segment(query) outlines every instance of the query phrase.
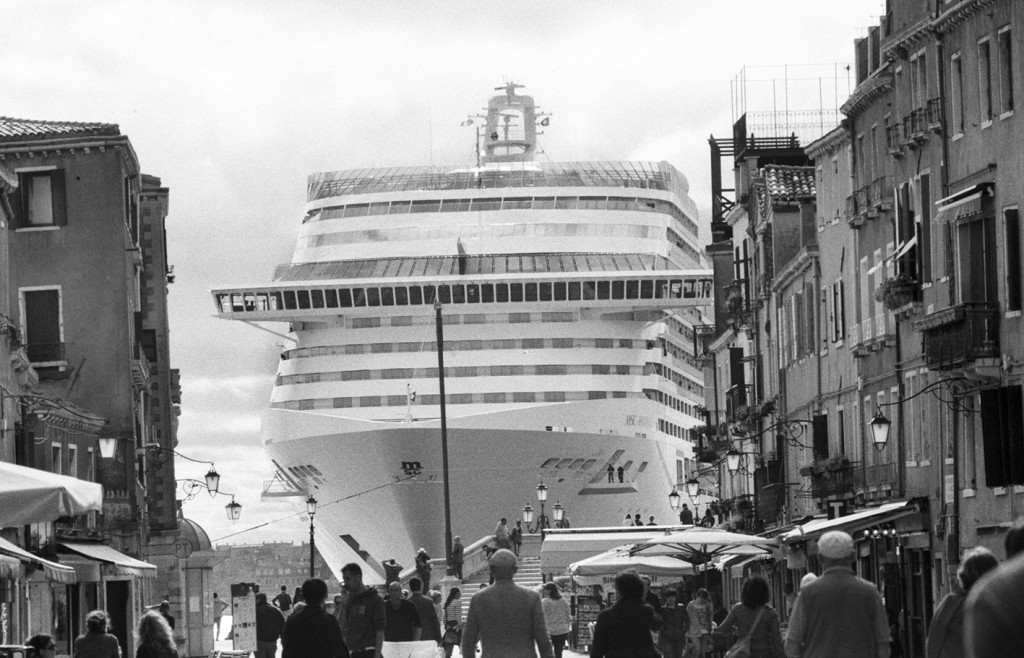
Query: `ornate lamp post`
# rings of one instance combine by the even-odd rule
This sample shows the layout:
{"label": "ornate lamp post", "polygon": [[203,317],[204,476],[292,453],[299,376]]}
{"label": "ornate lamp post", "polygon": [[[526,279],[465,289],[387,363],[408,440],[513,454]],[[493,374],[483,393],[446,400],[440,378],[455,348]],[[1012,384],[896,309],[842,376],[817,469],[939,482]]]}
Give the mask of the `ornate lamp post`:
{"label": "ornate lamp post", "polygon": [[530,504],[524,506],[522,513],[523,522],[528,526],[533,523],[534,517],[534,510]]}
{"label": "ornate lamp post", "polygon": [[545,502],[547,498],[548,488],[541,482],[537,487],[536,491],[537,493],[537,497],[540,503],[540,516],[539,520],[541,539],[543,542],[545,535],[545,523],[546,519],[544,509]]}
{"label": "ornate lamp post", "polygon": [[564,509],[557,500],[556,503],[553,507],[553,513],[554,519],[556,523],[556,527],[561,527],[561,524],[564,518]]}
{"label": "ornate lamp post", "polygon": [[306,509],[310,519],[310,551],[309,578],[315,578],[315,547],[314,524],[314,518],[318,502],[311,494],[306,502]]}
{"label": "ornate lamp post", "polygon": [[874,446],[880,451],[884,449],[887,443],[891,424],[891,421],[885,417],[879,408],[870,422]]}
{"label": "ornate lamp post", "polygon": [[668,497],[670,506],[673,511],[678,511],[680,505],[681,497],[676,488],[674,486],[672,490]]}

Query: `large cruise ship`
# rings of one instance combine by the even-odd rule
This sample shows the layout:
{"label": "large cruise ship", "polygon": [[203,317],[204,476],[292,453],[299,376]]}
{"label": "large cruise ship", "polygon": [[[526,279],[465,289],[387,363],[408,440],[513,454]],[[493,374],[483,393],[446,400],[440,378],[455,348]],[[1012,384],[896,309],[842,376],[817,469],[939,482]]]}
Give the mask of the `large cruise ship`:
{"label": "large cruise ship", "polygon": [[363,169],[312,174],[293,261],[278,267],[271,282],[213,290],[220,318],[285,324],[295,346],[283,352],[271,401],[263,420],[263,446],[276,468],[276,480],[301,508],[307,493],[317,497],[317,547],[337,574],[348,560],[374,568],[391,557],[408,566],[420,546],[435,558],[444,556],[444,512],[437,304],[440,308],[452,530],[468,544],[492,532],[498,518],[519,519],[526,503],[540,511],[535,489],[542,481],[548,489],[547,516],[558,502],[572,527],[621,525],[626,514],[674,523],[668,495],[687,475],[695,453],[686,429],[697,425],[703,394],[702,370],[694,355],[694,327],[711,308],[712,276],[702,263],[695,209],[685,177],[667,162],[547,162],[536,158],[538,127],[549,124],[530,98],[509,82],[490,100],[486,114],[475,118],[479,161],[464,166]]}

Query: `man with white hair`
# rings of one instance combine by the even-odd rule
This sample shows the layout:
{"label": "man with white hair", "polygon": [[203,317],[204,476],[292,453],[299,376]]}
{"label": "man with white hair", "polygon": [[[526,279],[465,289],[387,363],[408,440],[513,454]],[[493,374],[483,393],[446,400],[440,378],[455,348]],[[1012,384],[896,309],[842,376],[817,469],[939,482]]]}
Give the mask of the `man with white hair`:
{"label": "man with white hair", "polygon": [[831,658],[889,658],[889,627],[883,603],[875,585],[855,575],[852,568],[854,557],[854,543],[851,535],[841,531],[832,531],[822,535],[818,542],[818,552],[822,570],[821,575],[811,583],[802,586],[793,609],[785,644],[786,655],[792,658],[827,656]]}
{"label": "man with white hair", "polygon": [[482,658],[536,658],[538,648],[541,658],[554,658],[553,644],[547,631],[540,595],[535,591],[518,586],[512,580],[518,568],[516,555],[510,550],[504,549],[495,552],[489,559],[489,569],[495,583],[473,595],[462,637],[461,652],[463,656],[474,656],[478,639],[482,648]]}

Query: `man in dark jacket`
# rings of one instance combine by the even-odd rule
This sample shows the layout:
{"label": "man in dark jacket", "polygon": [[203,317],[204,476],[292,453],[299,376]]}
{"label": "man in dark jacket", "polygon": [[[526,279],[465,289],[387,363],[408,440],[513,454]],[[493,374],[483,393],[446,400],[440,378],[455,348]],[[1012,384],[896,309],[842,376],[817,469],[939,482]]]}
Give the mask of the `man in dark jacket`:
{"label": "man in dark jacket", "polygon": [[285,617],[281,611],[268,603],[266,594],[260,593],[255,596],[256,605],[255,609],[256,621],[256,637],[257,641],[256,658],[275,658],[277,650],[277,642],[280,637],[285,624]]}
{"label": "man in dark jacket", "polygon": [[345,641],[350,650],[351,658],[380,658],[385,634],[386,619],[385,604],[375,588],[363,584],[361,567],[355,563],[349,563],[343,567],[342,572],[344,588],[350,593],[345,603],[344,615]]}
{"label": "man in dark jacket", "polygon": [[590,658],[606,658],[618,656],[651,656],[655,654],[655,650],[651,631],[658,630],[662,624],[661,618],[652,607],[643,602],[644,586],[637,574],[631,571],[626,571],[618,574],[615,579],[617,599],[615,604],[598,614]]}
{"label": "man in dark jacket", "polygon": [[450,568],[453,575],[460,580],[463,580],[464,548],[460,537],[456,536],[453,544],[449,561]]}
{"label": "man in dark jacket", "polygon": [[327,594],[327,586],[323,580],[313,578],[304,582],[301,589],[306,607],[299,612],[291,615],[285,624],[282,636],[282,658],[349,658],[349,654],[343,641],[337,620],[325,611],[324,604]]}
{"label": "man in dark jacket", "polygon": [[442,635],[436,609],[432,600],[422,593],[422,581],[415,577],[409,580],[409,587],[412,593],[408,600],[414,605],[419,615],[422,626],[422,631],[419,639],[423,641],[435,641],[439,647],[441,645]]}

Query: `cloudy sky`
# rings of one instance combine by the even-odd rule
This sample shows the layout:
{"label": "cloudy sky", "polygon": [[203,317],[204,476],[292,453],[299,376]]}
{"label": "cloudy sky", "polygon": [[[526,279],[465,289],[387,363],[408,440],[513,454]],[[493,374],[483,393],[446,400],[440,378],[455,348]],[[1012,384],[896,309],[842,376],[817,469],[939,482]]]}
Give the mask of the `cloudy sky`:
{"label": "cloudy sky", "polygon": [[[259,450],[260,415],[272,387],[281,339],[241,324],[216,320],[209,289],[226,284],[269,281],[274,265],[288,260],[303,211],[306,175],[316,171],[376,166],[466,163],[473,159],[473,128],[459,128],[460,121],[480,110],[505,78],[519,81],[553,119],[540,144],[548,160],[668,160],[687,176],[704,224],[710,209],[708,135],[726,137],[743,98],[748,111],[833,109],[848,95],[853,43],[883,13],[884,0],[643,0],[472,2],[457,0],[177,0],[170,2],[7,0],[0,6],[0,115],[23,118],[117,123],[133,143],[144,172],[158,176],[170,190],[169,252],[177,277],[170,294],[173,365],[182,371],[183,399],[178,450],[192,457],[216,461],[223,487],[244,504],[240,523],[227,523],[221,497],[213,505],[205,494],[185,504],[186,515],[203,525],[215,541],[303,541],[305,528],[287,504],[259,502],[262,483],[272,472]],[[201,477],[206,467],[179,460],[179,477]]]}

